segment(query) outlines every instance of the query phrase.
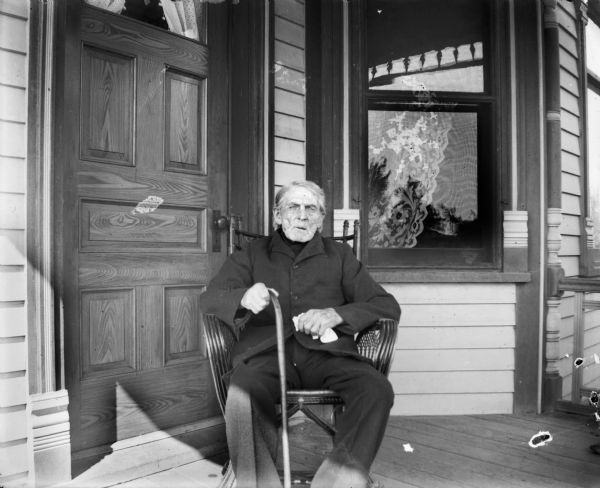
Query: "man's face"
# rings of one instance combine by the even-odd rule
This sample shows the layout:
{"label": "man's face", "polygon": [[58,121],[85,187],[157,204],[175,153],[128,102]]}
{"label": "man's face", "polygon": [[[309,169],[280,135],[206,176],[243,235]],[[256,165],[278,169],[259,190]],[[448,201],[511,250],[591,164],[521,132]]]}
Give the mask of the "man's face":
{"label": "man's face", "polygon": [[282,201],[280,209],[275,211],[274,216],[275,223],[281,226],[286,237],[292,241],[297,242],[307,242],[311,240],[318,229],[322,226],[323,216],[320,210],[317,198],[312,192],[302,187],[293,187],[285,196]]}

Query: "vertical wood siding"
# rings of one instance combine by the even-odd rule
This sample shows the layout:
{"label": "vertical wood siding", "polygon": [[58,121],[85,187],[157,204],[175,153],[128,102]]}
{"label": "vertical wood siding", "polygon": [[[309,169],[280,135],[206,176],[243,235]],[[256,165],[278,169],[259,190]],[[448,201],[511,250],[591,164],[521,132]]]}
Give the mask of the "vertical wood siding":
{"label": "vertical wood siding", "polygon": [[389,284],[384,286],[397,298],[402,307],[402,314],[394,359],[390,376],[396,395],[392,415],[438,415],[488,413],[512,413],[513,405],[515,354],[515,313],[516,293],[515,284]]}
{"label": "vertical wood siding", "polygon": [[26,180],[27,55],[28,33],[28,2],[21,0],[1,0],[0,5],[0,486],[19,486],[25,484],[28,474],[27,371],[26,331],[27,327],[25,303],[26,295],[26,269],[25,246],[26,212],[25,196]]}
{"label": "vertical wood siding", "polygon": [[275,191],[291,181],[305,178],[306,172],[306,127],[305,120],[306,116],[305,99],[306,94],[305,83],[305,6],[303,0],[274,0],[274,67],[274,181]]}

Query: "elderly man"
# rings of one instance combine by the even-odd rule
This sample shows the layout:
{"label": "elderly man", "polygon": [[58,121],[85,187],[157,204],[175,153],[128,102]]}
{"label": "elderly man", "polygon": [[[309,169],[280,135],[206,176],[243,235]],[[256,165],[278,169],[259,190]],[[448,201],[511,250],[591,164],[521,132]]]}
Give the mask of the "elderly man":
{"label": "elderly man", "polygon": [[[246,249],[230,256],[201,297],[201,305],[206,313],[213,313],[232,327],[239,339],[233,349],[233,362],[225,414],[228,446],[238,488],[266,488],[282,486],[274,462],[277,449],[276,405],[280,395],[279,390],[275,324],[268,288],[278,291],[283,317],[286,341],[286,369],[288,388],[332,389],[345,401],[345,410],[337,419],[332,451],[317,470],[311,486],[315,488],[358,488],[367,486],[368,471],[380,445],[393,401],[393,391],[387,379],[358,354],[353,336],[380,318],[399,318],[400,309],[395,299],[373,280],[346,244],[322,237],[320,233],[325,212],[324,192],[311,181],[300,181],[283,187],[277,194],[273,211],[275,231],[271,236],[252,241]],[[331,336],[330,328],[335,332],[332,341],[320,339]]]}

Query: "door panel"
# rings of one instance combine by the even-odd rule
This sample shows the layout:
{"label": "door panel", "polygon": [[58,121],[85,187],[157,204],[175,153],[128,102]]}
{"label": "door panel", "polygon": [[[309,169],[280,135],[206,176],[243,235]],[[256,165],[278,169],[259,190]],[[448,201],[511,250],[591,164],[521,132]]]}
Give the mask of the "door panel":
{"label": "door panel", "polygon": [[[59,112],[64,143],[59,151],[61,196],[62,277],[67,357],[67,385],[69,389],[73,447],[77,450],[108,444],[127,437],[194,422],[219,414],[204,345],[198,297],[224,258],[224,252],[212,253],[213,240],[220,241],[224,236],[212,236],[212,208],[227,209],[227,122],[226,118],[227,84],[223,77],[212,84],[208,69],[227,74],[222,46],[213,59],[210,42],[226,47],[227,27],[225,6],[209,5],[207,14],[214,17],[215,32],[209,31],[207,46],[157,28],[72,1],[67,6],[62,108]],[[207,128],[206,119],[215,120],[215,125]]]}
{"label": "door panel", "polygon": [[81,53],[82,77],[80,158],[100,162],[133,166],[134,123],[135,81],[136,68],[135,57],[125,56],[107,50],[84,45]]}

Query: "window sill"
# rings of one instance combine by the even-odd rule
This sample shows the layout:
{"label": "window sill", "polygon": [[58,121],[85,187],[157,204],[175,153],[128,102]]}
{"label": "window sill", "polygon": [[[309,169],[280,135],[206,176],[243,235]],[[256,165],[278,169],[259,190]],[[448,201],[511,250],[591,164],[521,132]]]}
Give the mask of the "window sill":
{"label": "window sill", "polygon": [[383,269],[381,268],[368,268],[371,275],[378,283],[418,283],[422,282],[441,283],[479,283],[525,283],[531,281],[531,273],[527,272],[508,272],[477,270],[442,270],[394,268]]}

